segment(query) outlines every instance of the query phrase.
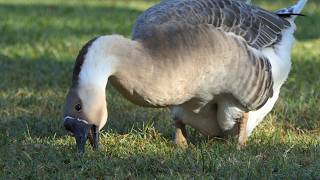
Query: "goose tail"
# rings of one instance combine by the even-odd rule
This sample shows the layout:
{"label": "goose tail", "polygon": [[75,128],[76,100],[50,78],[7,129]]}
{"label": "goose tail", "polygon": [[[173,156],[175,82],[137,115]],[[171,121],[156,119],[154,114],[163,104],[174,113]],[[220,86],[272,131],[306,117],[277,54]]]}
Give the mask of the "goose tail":
{"label": "goose tail", "polygon": [[298,16],[305,16],[302,14],[301,13],[302,10],[306,4],[308,0],[299,0],[296,4],[290,7],[285,8],[275,11],[276,14],[281,17],[286,18],[293,20]]}

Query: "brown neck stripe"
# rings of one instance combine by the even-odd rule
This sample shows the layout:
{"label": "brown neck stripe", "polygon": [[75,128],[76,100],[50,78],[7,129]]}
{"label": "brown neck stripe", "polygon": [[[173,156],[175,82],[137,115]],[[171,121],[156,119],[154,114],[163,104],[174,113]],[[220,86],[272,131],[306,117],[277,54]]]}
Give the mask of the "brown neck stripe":
{"label": "brown neck stripe", "polygon": [[88,50],[88,49],[92,44],[92,43],[100,36],[96,37],[87,42],[81,49],[79,52],[75,62],[73,71],[72,82],[73,86],[76,86],[78,83],[79,76],[83,63],[85,59],[85,55],[87,54]]}

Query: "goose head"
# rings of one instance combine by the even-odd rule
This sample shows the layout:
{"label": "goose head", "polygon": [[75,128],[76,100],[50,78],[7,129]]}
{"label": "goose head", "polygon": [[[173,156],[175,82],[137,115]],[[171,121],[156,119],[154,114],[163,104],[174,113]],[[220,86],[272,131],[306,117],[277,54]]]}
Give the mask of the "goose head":
{"label": "goose head", "polygon": [[[144,50],[142,45],[138,42],[131,40],[119,35],[109,35],[97,37],[91,40],[83,46],[78,55],[74,66],[72,84],[66,97],[63,119],[65,128],[75,136],[77,147],[79,152],[83,154],[85,145],[87,139],[89,139],[91,144],[94,149],[98,149],[99,134],[99,130],[103,128],[107,121],[108,116],[106,96],[106,87],[109,77],[112,85],[122,94],[134,103],[145,106],[154,106],[158,102],[163,102],[154,99],[153,93],[146,93],[145,89],[155,81],[147,79],[155,76],[148,74],[148,69],[154,67],[152,59],[149,56],[148,51]],[[158,86],[150,89],[159,90]]]}
{"label": "goose head", "polygon": [[93,89],[85,87],[72,87],[69,91],[66,100],[64,111],[64,126],[68,131],[72,133],[76,140],[77,148],[79,153],[84,153],[86,141],[89,139],[90,143],[94,150],[98,149],[99,139],[99,130],[105,125],[108,115],[106,105],[105,96]]}
{"label": "goose head", "polygon": [[99,140],[99,130],[105,125],[108,116],[105,89],[107,82],[108,74],[112,72],[110,69],[112,66],[111,61],[110,48],[115,40],[111,37],[104,37],[94,38],[84,45],[77,56],[73,72],[72,84],[66,97],[63,116],[65,129],[72,133],[76,140],[77,148],[79,153],[84,153],[86,141],[89,139],[90,143],[94,150],[98,148]]}

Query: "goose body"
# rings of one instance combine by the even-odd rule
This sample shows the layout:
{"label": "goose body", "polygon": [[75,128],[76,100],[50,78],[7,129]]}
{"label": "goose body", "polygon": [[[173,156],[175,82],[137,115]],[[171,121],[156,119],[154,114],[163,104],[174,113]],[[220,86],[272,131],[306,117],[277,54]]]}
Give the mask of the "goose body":
{"label": "goose body", "polygon": [[[147,10],[139,16],[132,32],[132,40],[116,35],[98,37],[88,42],[78,54],[73,74],[73,82],[67,97],[64,116],[66,128],[72,131],[76,124],[87,122],[83,137],[87,138],[88,133],[92,143],[96,140],[94,133],[105,125],[107,117],[105,94],[105,88],[108,80],[129,100],[139,105],[150,107],[170,107],[173,118],[176,122],[176,140],[178,144],[185,143],[186,132],[184,128],[185,123],[190,125],[208,136],[220,136],[236,133],[240,138],[245,139],[273,107],[279,95],[280,89],[287,77],[291,66],[290,54],[294,39],[293,34],[295,30],[294,17],[289,15],[285,18],[273,13],[240,1],[226,0],[165,0]],[[299,13],[307,0],[300,0],[293,11]],[[235,131],[237,122],[244,118],[239,131]]]}

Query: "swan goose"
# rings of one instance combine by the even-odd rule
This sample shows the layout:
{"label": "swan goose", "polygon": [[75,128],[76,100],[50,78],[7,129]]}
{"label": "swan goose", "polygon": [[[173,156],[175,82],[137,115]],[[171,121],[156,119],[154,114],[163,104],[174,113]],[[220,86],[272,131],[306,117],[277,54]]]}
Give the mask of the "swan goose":
{"label": "swan goose", "polygon": [[295,6],[274,12],[270,12],[241,1],[229,0],[165,0],[150,8],[138,17],[132,32],[132,39],[128,39],[120,35],[99,36],[87,42],[79,52],[75,63],[72,80],[72,84],[66,98],[64,110],[64,125],[66,129],[74,134],[79,153],[83,153],[87,138],[94,149],[98,149],[99,131],[106,123],[108,115],[105,91],[108,80],[123,95],[133,103],[147,107],[170,107],[172,116],[175,121],[176,133],[175,142],[182,147],[187,145],[185,124],[192,126],[207,136],[215,136],[236,135],[239,139],[239,147],[244,146],[247,138],[253,130],[271,110],[278,98],[280,89],[287,77],[291,66],[291,50],[294,39],[293,34],[296,28],[294,21],[296,15],[300,13],[307,0],[299,0]]}

